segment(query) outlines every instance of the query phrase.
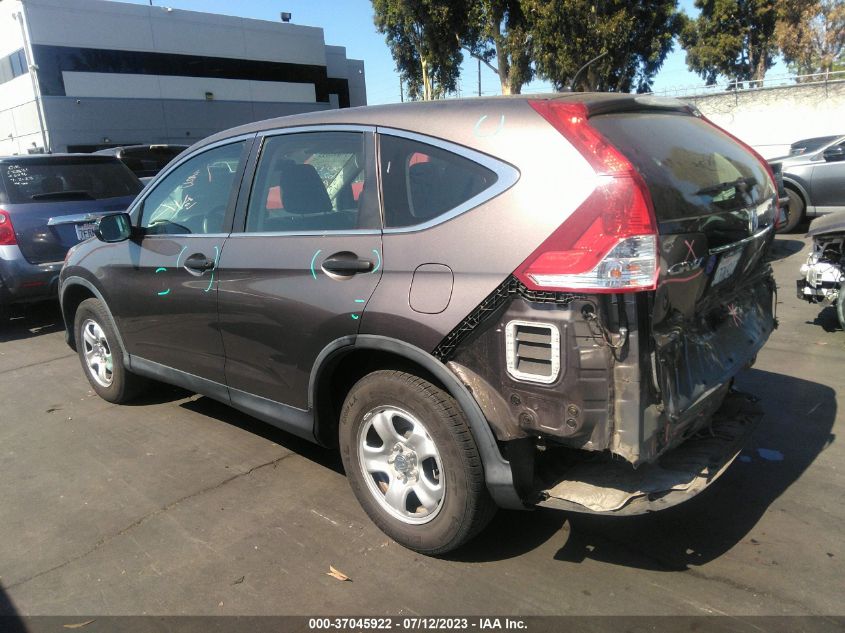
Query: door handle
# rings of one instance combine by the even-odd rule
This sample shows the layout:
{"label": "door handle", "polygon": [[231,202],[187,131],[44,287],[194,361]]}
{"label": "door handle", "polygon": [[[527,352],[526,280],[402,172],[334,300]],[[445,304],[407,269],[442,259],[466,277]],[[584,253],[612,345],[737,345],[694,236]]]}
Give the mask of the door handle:
{"label": "door handle", "polygon": [[325,271],[339,275],[346,276],[353,275],[359,273],[364,273],[372,271],[374,266],[373,262],[368,260],[355,258],[333,256],[323,261],[322,267]]}
{"label": "door handle", "polygon": [[214,268],[215,264],[214,260],[201,253],[195,253],[186,258],[183,267],[193,274],[201,274],[209,270]]}

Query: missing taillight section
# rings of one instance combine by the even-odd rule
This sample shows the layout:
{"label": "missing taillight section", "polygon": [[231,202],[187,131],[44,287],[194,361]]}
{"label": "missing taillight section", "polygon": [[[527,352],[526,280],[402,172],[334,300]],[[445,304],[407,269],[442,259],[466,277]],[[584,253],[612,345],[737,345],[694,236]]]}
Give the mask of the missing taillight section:
{"label": "missing taillight section", "polygon": [[0,246],[13,245],[17,244],[17,241],[13,225],[10,217],[7,211],[0,209]]}
{"label": "missing taillight section", "polygon": [[532,101],[530,105],[570,142],[590,164],[596,173],[598,184],[588,198],[515,271],[517,278],[531,290],[565,290],[583,292],[619,292],[655,289],[658,275],[657,226],[650,194],[642,178],[625,156],[589,124],[586,107],[582,104],[551,101]]}

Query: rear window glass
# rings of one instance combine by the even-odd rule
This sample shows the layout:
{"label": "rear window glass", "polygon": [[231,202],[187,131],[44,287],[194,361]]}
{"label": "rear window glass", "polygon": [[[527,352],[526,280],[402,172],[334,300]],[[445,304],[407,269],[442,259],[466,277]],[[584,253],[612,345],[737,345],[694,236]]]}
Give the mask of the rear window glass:
{"label": "rear window glass", "polygon": [[0,166],[0,173],[4,186],[3,201],[14,204],[19,203],[44,202],[54,200],[95,200],[136,195],[142,188],[141,183],[123,164],[116,160],[64,159],[43,159],[36,161],[4,162]]}
{"label": "rear window glass", "polygon": [[658,221],[680,220],[713,213],[744,209],[761,203],[774,194],[765,167],[744,148],[709,124],[693,116],[662,113],[626,113],[591,117],[590,123],[622,151],[643,175],[651,193]]}
{"label": "rear window glass", "polygon": [[425,223],[447,213],[468,201],[494,184],[498,178],[494,172],[466,158],[445,150],[413,140],[383,134],[380,141],[385,223],[386,228],[400,228]]}

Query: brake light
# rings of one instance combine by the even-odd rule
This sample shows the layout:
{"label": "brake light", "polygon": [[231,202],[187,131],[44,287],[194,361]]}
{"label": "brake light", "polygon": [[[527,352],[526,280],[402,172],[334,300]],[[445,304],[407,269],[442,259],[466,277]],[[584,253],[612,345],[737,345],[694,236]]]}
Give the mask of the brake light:
{"label": "brake light", "polygon": [[534,290],[608,292],[621,292],[656,289],[658,274],[657,227],[650,194],[642,178],[625,156],[588,123],[587,108],[581,103],[563,103],[551,101],[533,101],[529,104],[573,145],[592,166],[598,177],[598,184],[590,195],[513,273],[524,285]]}
{"label": "brake light", "polygon": [[728,137],[741,146],[758,160],[762,164],[770,179],[773,195],[773,225],[776,230],[779,225],[779,190],[773,170],[767,160],[749,145],[723,128],[719,126],[705,116],[698,114],[701,119]]}
{"label": "brake light", "polygon": [[17,244],[17,241],[14,229],[9,214],[4,210],[0,209],[0,246],[11,245]]}

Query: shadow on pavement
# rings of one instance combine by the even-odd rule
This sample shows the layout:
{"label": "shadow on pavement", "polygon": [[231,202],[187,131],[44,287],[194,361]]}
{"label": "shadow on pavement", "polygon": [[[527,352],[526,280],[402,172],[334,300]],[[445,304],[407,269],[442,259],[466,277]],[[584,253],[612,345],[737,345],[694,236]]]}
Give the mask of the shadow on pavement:
{"label": "shadow on pavement", "polygon": [[27,629],[19,615],[11,599],[5,591],[0,585],[0,629],[5,633],[26,633]]}
{"label": "shadow on pavement", "polygon": [[456,553],[455,559],[466,561],[492,561],[518,556],[540,545],[562,528],[568,531],[567,543],[553,556],[556,560],[577,563],[590,559],[616,565],[658,571],[677,571],[704,564],[719,557],[742,542],[769,507],[813,462],[822,450],[836,439],[831,432],[837,409],[834,390],[820,384],[784,375],[751,369],[743,373],[737,380],[740,389],[760,397],[765,410],[765,416],[742,455],[716,483],[692,500],[663,512],[631,517],[615,517],[540,510],[532,513],[502,512],[479,537]]}
{"label": "shadow on pavement", "polygon": [[825,332],[839,332],[843,331],[838,319],[835,306],[827,306],[821,310],[813,321],[807,321],[807,324],[821,326]]}
{"label": "shadow on pavement", "polygon": [[799,239],[793,239],[777,237],[773,242],[768,255],[768,260],[773,261],[780,260],[800,252],[805,246],[805,242]]}
{"label": "shadow on pavement", "polygon": [[270,425],[228,406],[205,396],[179,404],[184,408],[196,413],[216,419],[268,440],[305,458],[340,474],[344,473],[342,462],[339,451],[325,448]]}
{"label": "shadow on pavement", "polygon": [[0,326],[0,342],[7,342],[29,338],[64,330],[64,325],[58,302],[52,301],[19,307],[13,307],[11,318],[6,324]]}

